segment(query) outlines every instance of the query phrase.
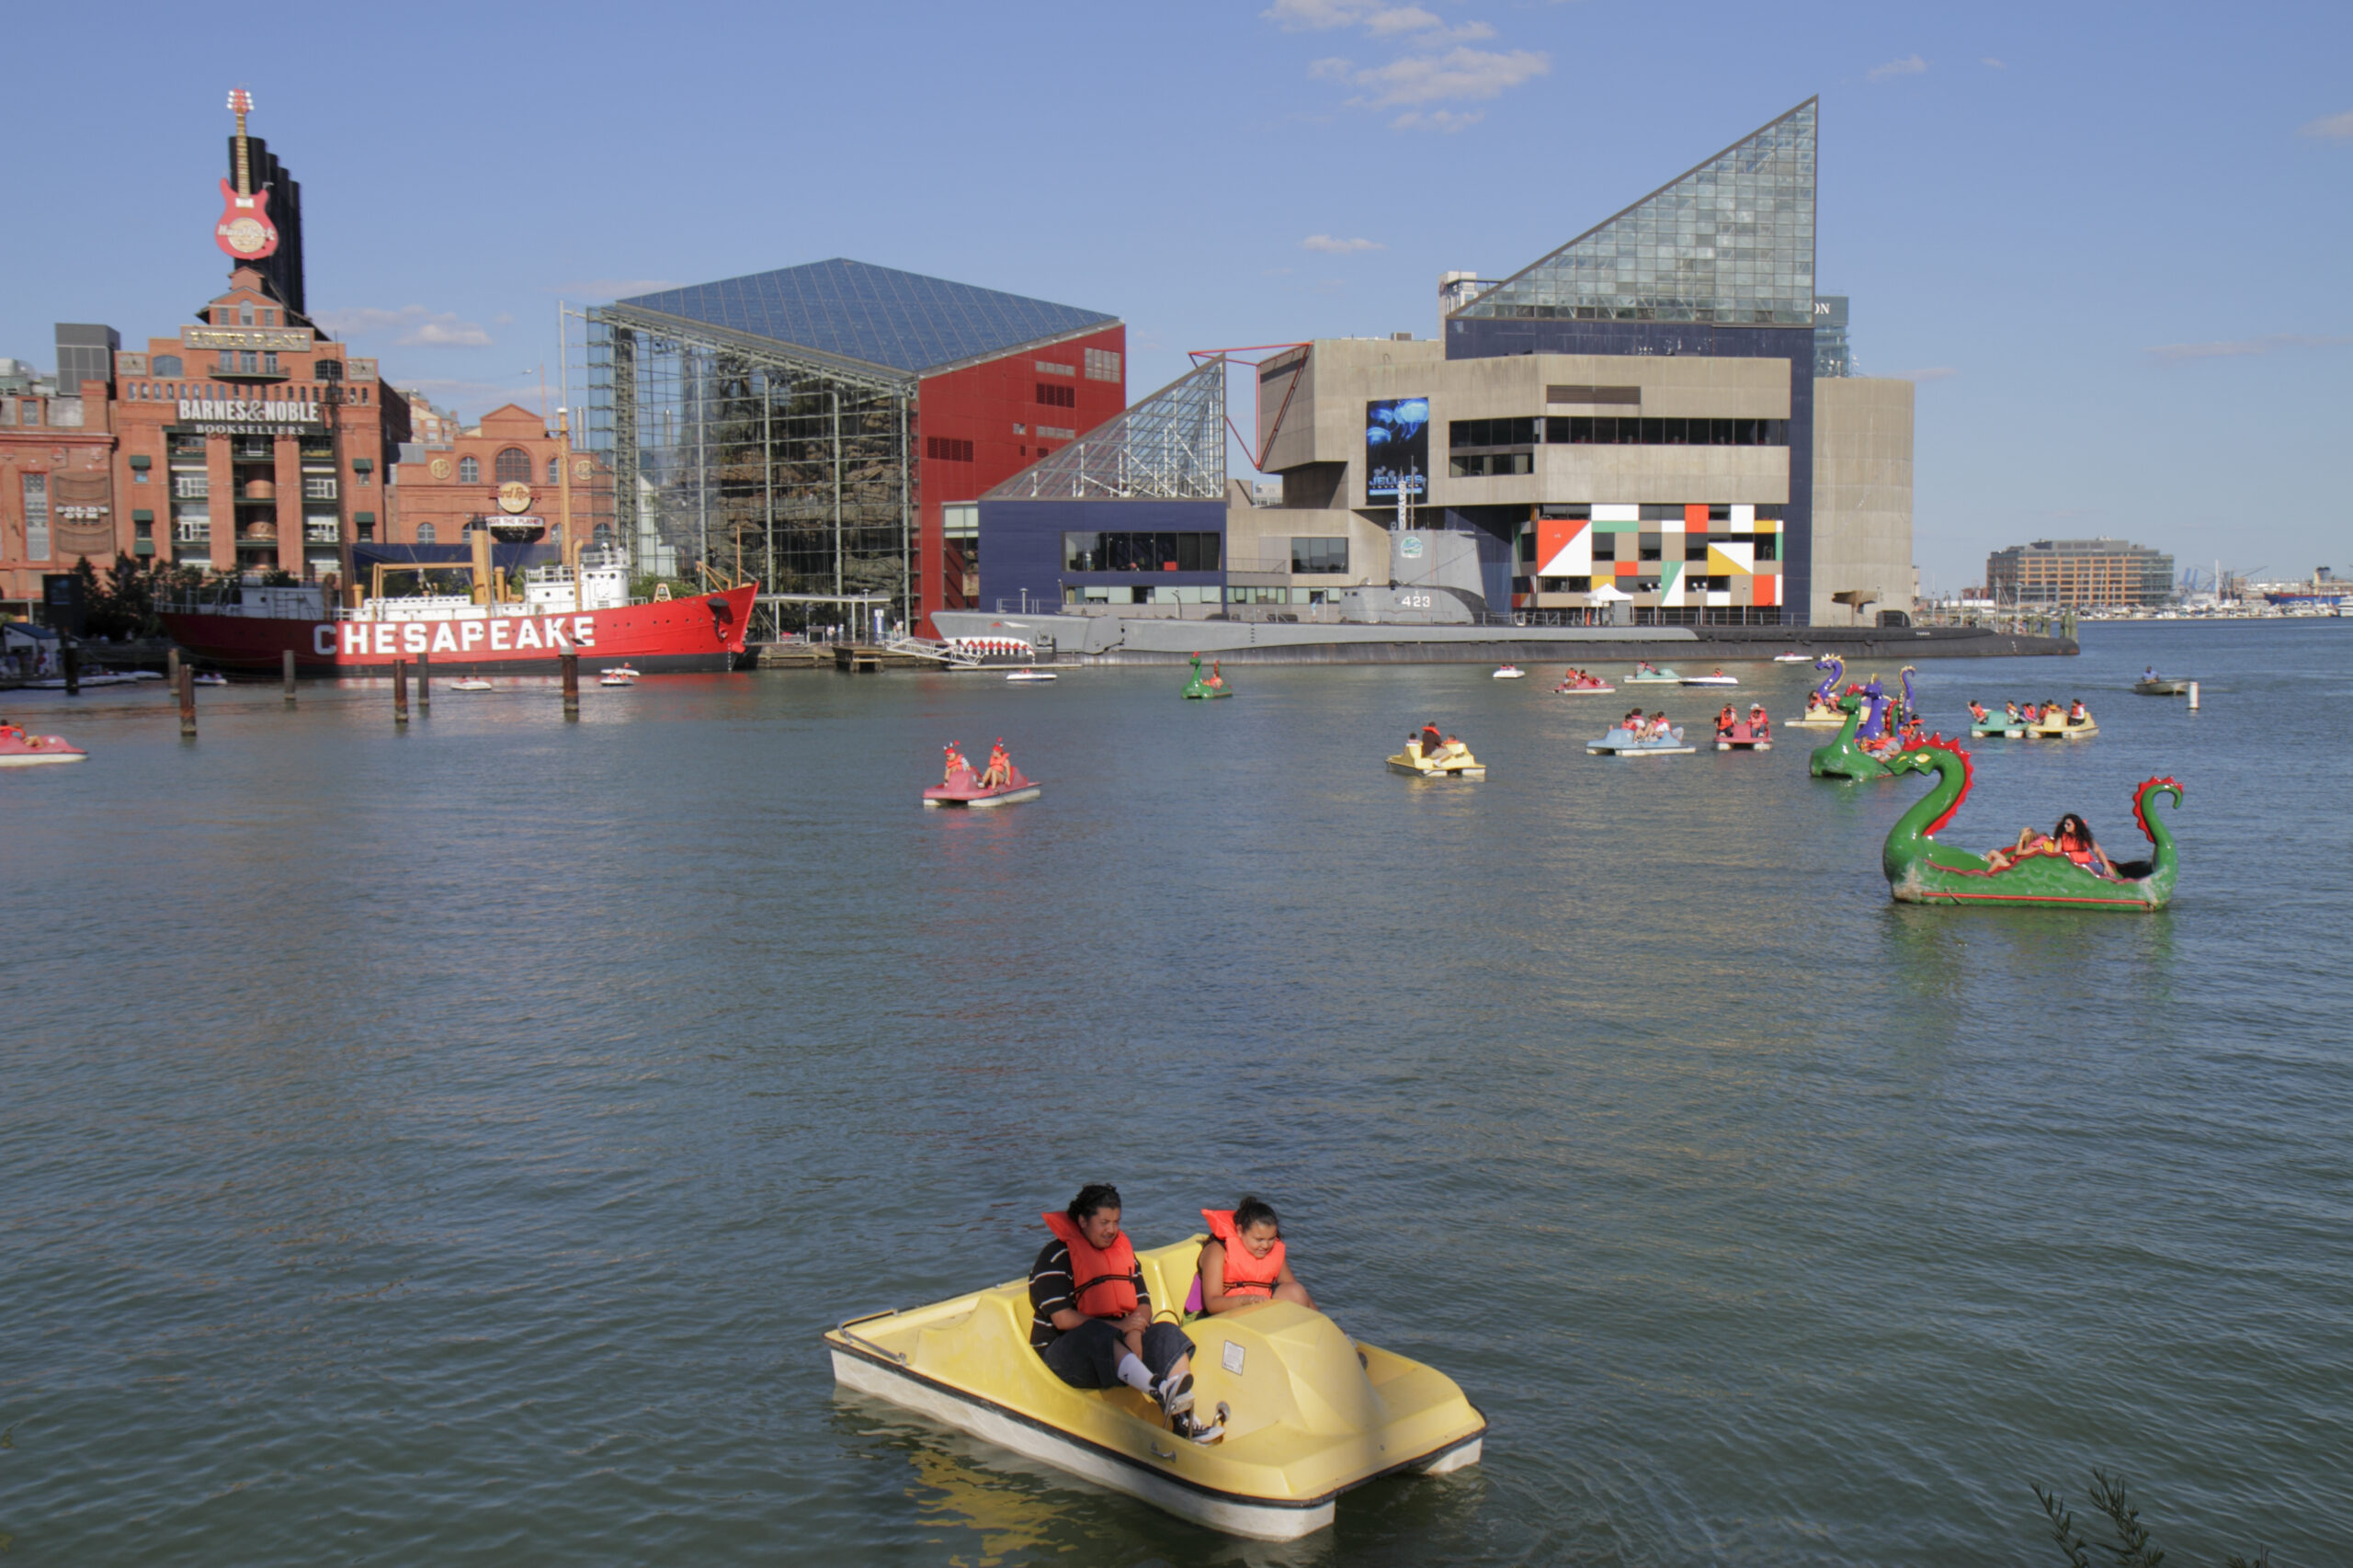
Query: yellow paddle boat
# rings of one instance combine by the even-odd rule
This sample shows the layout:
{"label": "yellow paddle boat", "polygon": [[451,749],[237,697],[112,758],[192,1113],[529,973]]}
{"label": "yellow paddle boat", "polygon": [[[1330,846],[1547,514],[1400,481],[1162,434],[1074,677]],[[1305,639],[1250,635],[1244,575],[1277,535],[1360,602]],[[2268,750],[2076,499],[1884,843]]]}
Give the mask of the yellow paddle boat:
{"label": "yellow paddle boat", "polygon": [[[825,1335],[837,1384],[885,1400],[1006,1449],[1220,1531],[1267,1540],[1293,1540],[1330,1526],[1339,1494],[1392,1472],[1441,1474],[1479,1461],[1486,1421],[1452,1381],[1434,1369],[1350,1338],[1322,1313],[1285,1301],[1197,1319],[1185,1325],[1198,1350],[1192,1359],[1198,1414],[1217,1415],[1223,1436],[1205,1444],[1177,1437],[1151,1398],[1132,1389],[1083,1390],[1063,1383],[1029,1346],[1030,1304],[1026,1278],[928,1306],[851,1318]],[[1136,1255],[1154,1303],[1186,1301],[1204,1235]]]}
{"label": "yellow paddle boat", "polygon": [[2044,710],[2042,715],[2026,725],[2026,733],[2030,738],[2076,740],[2096,736],[2098,732],[2097,723],[2086,708],[2080,718],[2073,718],[2054,704]]}
{"label": "yellow paddle boat", "polygon": [[1421,741],[1408,740],[1404,752],[1387,758],[1387,765],[1393,772],[1415,777],[1483,779],[1486,769],[1461,742],[1451,742],[1426,757]]}

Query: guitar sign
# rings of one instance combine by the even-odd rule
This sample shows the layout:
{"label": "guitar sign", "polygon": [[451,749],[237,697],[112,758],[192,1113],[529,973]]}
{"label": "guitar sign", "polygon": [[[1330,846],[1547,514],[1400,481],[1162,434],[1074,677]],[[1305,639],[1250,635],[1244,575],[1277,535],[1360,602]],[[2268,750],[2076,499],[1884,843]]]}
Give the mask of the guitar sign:
{"label": "guitar sign", "polygon": [[225,253],[238,260],[258,260],[275,253],[280,239],[267,214],[268,188],[256,192],[251,189],[245,120],[253,107],[250,94],[242,87],[230,91],[227,107],[236,115],[236,180],[233,188],[227,179],[220,183],[225,209],[216,230],[216,244]]}

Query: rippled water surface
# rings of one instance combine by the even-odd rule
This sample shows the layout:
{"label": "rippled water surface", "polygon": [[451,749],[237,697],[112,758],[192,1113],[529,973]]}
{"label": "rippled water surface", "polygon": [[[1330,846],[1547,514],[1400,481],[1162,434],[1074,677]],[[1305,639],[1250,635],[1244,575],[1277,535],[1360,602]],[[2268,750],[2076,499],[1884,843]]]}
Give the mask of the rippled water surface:
{"label": "rippled water surface", "polygon": [[[1812,782],[1802,730],[1771,753],[1610,762],[1581,748],[1631,697],[1568,699],[1468,668],[1238,670],[1233,701],[1180,702],[1181,670],[1080,671],[1035,690],[969,675],[685,676],[587,694],[572,727],[544,684],[439,699],[402,735],[381,686],[203,691],[203,738],[183,745],[158,689],[0,695],[0,712],[88,744],[88,765],[0,775],[6,886],[0,1305],[0,1542],[22,1563],[785,1562],[936,1563],[2053,1562],[2028,1483],[2122,1468],[2177,1562],[2270,1544],[2283,1565],[2353,1552],[2353,1170],[2347,1014],[2353,632],[2327,624],[2089,629],[2082,659],[1924,665],[1923,702],[1950,727],[1969,696],[2086,696],[2104,733],[2082,744],[1983,743],[1974,792],[1947,837],[1982,847],[2073,808],[2130,849],[2129,788],[2154,772],[2184,780],[2178,903],[2159,916],[1894,908],[1877,868],[1880,837],[1923,785]],[[837,1317],[1015,1277],[1040,1242],[1037,1214],[1090,1178],[1117,1181],[1141,1239],[1169,1240],[1247,1188],[1282,1207],[1296,1267],[1351,1331],[1447,1369],[1493,1420],[1483,1466],[1350,1494],[1333,1530],[1283,1548],[1226,1540],[833,1389],[818,1335]],[[1040,803],[969,816],[916,810],[942,743],[1002,735],[1047,790]],[[1493,770],[1483,785],[1390,777],[1380,759],[1425,717],[1461,733]],[[2125,689],[2147,661],[2204,677],[2202,712]],[[1793,713],[1804,672],[1741,665],[1745,691]],[[1669,711],[1703,724],[1709,694],[1667,692]]]}

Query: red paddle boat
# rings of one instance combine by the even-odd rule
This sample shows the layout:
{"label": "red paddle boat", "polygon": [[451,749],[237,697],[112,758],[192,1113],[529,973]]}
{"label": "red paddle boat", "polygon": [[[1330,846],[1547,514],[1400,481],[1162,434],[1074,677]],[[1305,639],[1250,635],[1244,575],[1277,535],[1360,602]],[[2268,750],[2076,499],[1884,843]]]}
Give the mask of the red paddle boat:
{"label": "red paddle boat", "polygon": [[0,767],[18,767],[85,761],[88,753],[59,736],[32,734],[16,725],[0,722]]}
{"label": "red paddle boat", "polygon": [[985,808],[1039,799],[1042,787],[1028,778],[1011,762],[1000,738],[992,753],[988,771],[977,776],[952,742],[945,749],[944,782],[924,790],[923,803],[926,808]]}

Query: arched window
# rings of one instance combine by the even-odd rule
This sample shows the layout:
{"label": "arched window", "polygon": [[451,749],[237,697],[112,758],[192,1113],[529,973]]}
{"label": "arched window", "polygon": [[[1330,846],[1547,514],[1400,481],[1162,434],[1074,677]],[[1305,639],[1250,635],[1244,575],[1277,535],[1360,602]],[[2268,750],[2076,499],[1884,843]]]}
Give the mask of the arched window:
{"label": "arched window", "polygon": [[157,355],[151,361],[153,374],[160,378],[176,378],[183,374],[183,364],[180,357],[174,355]]}
{"label": "arched window", "polygon": [[561,459],[551,456],[548,460],[546,483],[551,486],[555,486],[561,483]]}
{"label": "arched window", "polygon": [[416,531],[415,543],[429,545],[435,543],[437,539],[435,526],[428,522],[418,524]]}
{"label": "arched window", "polygon": [[458,475],[460,483],[479,483],[481,476],[479,460],[470,455],[460,459]]}
{"label": "arched window", "polygon": [[612,530],[609,524],[599,522],[592,529],[591,543],[599,548],[608,547],[612,541]]}
{"label": "arched window", "polygon": [[494,460],[494,477],[497,483],[519,483],[528,484],[531,479],[532,466],[529,454],[523,449],[512,447],[500,450]]}

